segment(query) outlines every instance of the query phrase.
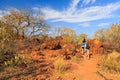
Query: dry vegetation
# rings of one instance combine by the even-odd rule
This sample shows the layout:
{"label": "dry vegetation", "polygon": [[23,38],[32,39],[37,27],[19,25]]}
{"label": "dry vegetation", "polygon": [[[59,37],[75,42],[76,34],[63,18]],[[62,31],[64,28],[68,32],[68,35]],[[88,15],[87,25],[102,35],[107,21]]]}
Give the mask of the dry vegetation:
{"label": "dry vegetation", "polygon": [[54,61],[54,65],[55,71],[59,73],[63,73],[67,71],[68,70],[70,66],[66,60],[65,61],[62,57],[58,57],[60,58],[56,58],[58,59]]}
{"label": "dry vegetation", "polygon": [[100,40],[104,43],[104,48],[108,50],[109,49],[120,51],[120,24],[114,24],[112,25],[108,28],[103,28],[99,30],[94,34],[95,38],[99,39]]}
{"label": "dry vegetation", "polygon": [[115,51],[114,51],[111,53],[103,56],[100,62],[101,66],[102,69],[107,70],[113,70],[120,73],[120,53],[119,53]]}

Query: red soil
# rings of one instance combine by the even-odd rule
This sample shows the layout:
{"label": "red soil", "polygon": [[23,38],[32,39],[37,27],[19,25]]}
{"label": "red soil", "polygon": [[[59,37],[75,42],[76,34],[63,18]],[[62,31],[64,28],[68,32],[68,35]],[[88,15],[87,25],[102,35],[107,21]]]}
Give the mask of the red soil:
{"label": "red soil", "polygon": [[[93,56],[89,61],[84,55],[84,57],[80,63],[79,64],[71,61],[70,59],[69,63],[71,64],[71,67],[69,71],[61,75],[57,75],[56,77],[51,78],[51,80],[120,80],[120,76],[115,76],[115,74],[112,74],[104,71],[99,68],[98,63],[100,59],[100,55],[97,55]],[[101,74],[107,79],[105,79],[103,78],[100,74]],[[100,73],[99,75],[98,72]]]}

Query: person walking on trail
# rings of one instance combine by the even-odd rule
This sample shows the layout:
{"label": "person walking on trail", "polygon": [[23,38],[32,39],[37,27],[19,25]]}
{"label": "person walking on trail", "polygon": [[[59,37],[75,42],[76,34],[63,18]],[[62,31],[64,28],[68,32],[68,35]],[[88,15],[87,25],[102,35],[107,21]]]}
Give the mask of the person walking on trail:
{"label": "person walking on trail", "polygon": [[81,45],[82,49],[82,54],[84,55],[85,50],[86,46],[86,40],[84,38]]}
{"label": "person walking on trail", "polygon": [[90,46],[86,41],[86,54],[88,58],[89,60],[90,58]]}
{"label": "person walking on trail", "polygon": [[83,39],[81,47],[82,47],[82,54],[84,55],[85,52],[87,54],[85,55],[89,58],[87,59],[90,59],[90,46],[86,40],[84,39]]}

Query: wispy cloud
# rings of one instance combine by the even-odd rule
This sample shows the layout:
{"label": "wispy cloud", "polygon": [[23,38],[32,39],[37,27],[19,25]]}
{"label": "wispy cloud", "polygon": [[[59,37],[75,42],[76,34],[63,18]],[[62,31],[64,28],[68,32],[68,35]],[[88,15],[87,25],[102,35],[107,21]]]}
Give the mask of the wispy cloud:
{"label": "wispy cloud", "polygon": [[83,0],[83,4],[87,5],[87,4],[91,3],[95,3],[97,1],[95,0]]}
{"label": "wispy cloud", "polygon": [[[67,22],[74,22],[72,23],[77,22],[84,22],[96,20],[110,18],[116,15],[112,14],[115,12],[113,11],[116,11],[120,9],[120,2],[113,3],[103,6],[95,6],[84,8],[79,8],[78,10],[77,6],[80,1],[81,0],[73,0],[73,2],[71,3],[69,8],[67,9],[62,10],[64,11],[59,11],[48,7],[42,8],[41,9],[42,13],[43,13],[46,20],[50,20],[52,22],[56,22],[60,21]],[[32,8],[36,10],[37,10],[37,7]],[[94,2],[97,0],[92,0],[90,1]]]}
{"label": "wispy cloud", "polygon": [[90,27],[90,23],[86,23],[88,22],[84,23],[78,24],[78,26],[83,27]]}
{"label": "wispy cloud", "polygon": [[105,23],[101,23],[97,25],[100,27],[109,26],[111,24],[109,23],[103,22]]}
{"label": "wispy cloud", "polygon": [[77,6],[80,1],[81,0],[73,0],[72,3],[71,2],[69,9],[68,7],[67,13],[71,14],[75,12],[77,8]]}

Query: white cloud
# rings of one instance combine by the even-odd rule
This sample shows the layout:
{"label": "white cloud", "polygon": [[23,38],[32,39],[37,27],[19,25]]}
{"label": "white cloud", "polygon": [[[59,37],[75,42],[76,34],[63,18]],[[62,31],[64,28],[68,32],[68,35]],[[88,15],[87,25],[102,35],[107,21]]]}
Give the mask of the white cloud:
{"label": "white cloud", "polygon": [[73,0],[71,4],[70,3],[70,8],[68,8],[67,13],[71,14],[75,12],[78,4],[80,1],[81,0]]}
{"label": "white cloud", "polygon": [[78,26],[83,27],[90,27],[90,23],[80,23],[82,24],[78,24]]}
{"label": "white cloud", "polygon": [[83,0],[83,4],[87,5],[87,4],[91,3],[95,3],[97,1],[95,0]]}
{"label": "white cloud", "polygon": [[84,0],[83,3],[84,4],[86,5],[87,4],[91,2],[91,0]]}
{"label": "white cloud", "polygon": [[70,6],[67,10],[59,11],[48,7],[44,8],[41,9],[42,13],[43,13],[46,20],[51,20],[51,22],[56,22],[60,21],[69,22],[84,22],[96,20],[110,18],[116,15],[113,14],[113,12],[119,10],[120,8],[120,2],[113,3],[103,6],[94,6],[86,8],[82,8],[78,9],[77,6],[80,0],[74,0]]}
{"label": "white cloud", "polygon": [[60,18],[65,16],[62,14],[66,14],[65,13],[57,11],[53,9],[49,8],[43,8],[42,10],[41,8],[43,15],[44,13],[44,17],[47,19],[55,19]]}
{"label": "white cloud", "polygon": [[33,7],[32,9],[36,11],[40,10],[40,8],[38,7]]}
{"label": "white cloud", "polygon": [[106,22],[98,24],[99,27],[109,26],[111,24],[109,23],[104,23]]}

